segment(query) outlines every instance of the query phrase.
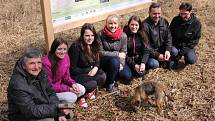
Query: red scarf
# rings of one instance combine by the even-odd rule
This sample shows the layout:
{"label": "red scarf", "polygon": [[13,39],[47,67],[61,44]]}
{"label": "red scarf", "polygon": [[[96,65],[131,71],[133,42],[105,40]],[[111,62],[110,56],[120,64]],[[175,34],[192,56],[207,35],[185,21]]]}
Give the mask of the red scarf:
{"label": "red scarf", "polygon": [[117,29],[114,33],[110,32],[108,28],[107,27],[106,25],[103,30],[104,34],[108,37],[112,39],[110,40],[116,41],[120,40],[122,33],[123,32],[121,28],[119,26]]}

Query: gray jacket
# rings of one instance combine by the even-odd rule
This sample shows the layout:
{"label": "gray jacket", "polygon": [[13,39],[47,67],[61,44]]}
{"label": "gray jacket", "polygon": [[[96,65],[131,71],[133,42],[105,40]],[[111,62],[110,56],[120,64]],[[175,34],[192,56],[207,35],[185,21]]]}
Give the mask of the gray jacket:
{"label": "gray jacket", "polygon": [[[101,55],[104,56],[114,56],[119,57],[119,52],[123,52],[127,53],[127,35],[123,32],[120,40],[116,41],[111,40],[111,39],[106,36],[105,35],[102,30],[99,32],[98,33],[98,40],[100,41],[101,45]],[[122,59],[120,58],[121,65],[122,64],[124,65],[125,63],[125,59]]]}
{"label": "gray jacket", "polygon": [[57,107],[60,102],[59,101],[54,91],[48,81],[48,77],[46,71],[42,70],[37,77],[33,77],[24,70],[22,66],[21,61],[18,61],[15,66],[7,91],[8,91],[8,109],[9,113],[8,115],[9,121],[29,121],[32,119],[41,119],[51,117],[57,117],[61,115]]}

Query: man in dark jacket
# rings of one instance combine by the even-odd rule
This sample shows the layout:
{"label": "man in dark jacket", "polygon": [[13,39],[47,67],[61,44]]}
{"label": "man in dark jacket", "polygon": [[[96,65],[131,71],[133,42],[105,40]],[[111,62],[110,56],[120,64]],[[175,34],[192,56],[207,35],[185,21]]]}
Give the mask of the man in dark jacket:
{"label": "man in dark jacket", "polygon": [[146,18],[143,22],[143,28],[146,32],[148,36],[149,40],[147,48],[150,50],[150,54],[147,64],[146,62],[146,67],[154,69],[160,67],[160,62],[165,63],[165,65],[168,63],[171,55],[170,55],[172,44],[172,39],[171,34],[169,29],[169,25],[168,21],[165,18],[161,17],[161,7],[159,3],[152,3],[149,8],[149,17]]}
{"label": "man in dark jacket", "polygon": [[194,64],[196,61],[196,57],[195,48],[194,48],[198,43],[201,36],[201,24],[200,22],[191,11],[192,9],[192,5],[189,3],[185,3],[187,2],[180,4],[179,11],[180,9],[179,15],[175,16],[172,21],[170,25],[170,29],[173,39],[173,46],[172,51],[174,59],[171,64],[173,68],[177,68],[177,64],[179,59],[183,56],[184,56],[185,62],[187,64]]}
{"label": "man in dark jacket", "polygon": [[27,49],[24,55],[16,62],[11,79],[9,83],[8,90],[8,109],[9,113],[8,116],[10,121],[54,121],[54,118],[56,118],[60,121],[66,121],[65,114],[68,114],[68,111],[66,110],[63,111],[59,109],[59,101],[55,94],[54,90],[52,89],[50,83],[49,85],[47,74],[43,71],[42,66],[41,59],[41,55],[38,49],[32,48],[28,48],[30,49]]}

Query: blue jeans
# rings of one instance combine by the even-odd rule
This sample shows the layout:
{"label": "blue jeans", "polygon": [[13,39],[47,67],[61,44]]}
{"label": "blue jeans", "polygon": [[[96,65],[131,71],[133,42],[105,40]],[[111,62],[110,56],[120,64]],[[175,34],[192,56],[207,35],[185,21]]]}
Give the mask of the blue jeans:
{"label": "blue jeans", "polygon": [[148,69],[154,69],[159,68],[160,64],[159,65],[159,61],[154,58],[149,58],[146,64]]}
{"label": "blue jeans", "polygon": [[[161,61],[160,61],[156,58],[151,55],[150,55],[148,60],[146,64],[146,68],[149,69],[155,69],[160,67]],[[164,54],[166,50],[166,47],[162,46],[163,47],[160,47],[157,51],[160,53]]]}
{"label": "blue jeans", "polygon": [[[184,57],[185,63],[188,64],[192,64],[196,63],[197,58],[196,60],[197,57],[196,56],[195,49],[190,49],[187,51],[188,52],[183,55]],[[177,47],[172,47],[172,61],[170,62],[171,64],[170,65],[171,67],[178,64],[177,63],[178,59],[177,61],[175,58],[178,54],[180,51],[180,49],[175,48]]]}
{"label": "blue jeans", "polygon": [[29,121],[55,121],[54,118],[45,118],[43,119],[32,119]]}
{"label": "blue jeans", "polygon": [[124,83],[128,83],[131,79],[132,75],[130,70],[128,66],[125,64],[123,68],[123,70],[119,71],[120,63],[120,59],[117,57],[108,56],[104,56],[103,58],[102,56],[100,63],[101,67],[104,71],[106,73],[107,79],[106,83],[107,85],[115,83],[115,81],[116,81],[118,77],[122,79],[123,82],[124,80]]}
{"label": "blue jeans", "polygon": [[139,73],[136,71],[134,66],[132,65],[127,64],[130,69],[132,74],[132,79],[134,77],[138,77],[136,78],[140,77],[144,77],[144,73]]}

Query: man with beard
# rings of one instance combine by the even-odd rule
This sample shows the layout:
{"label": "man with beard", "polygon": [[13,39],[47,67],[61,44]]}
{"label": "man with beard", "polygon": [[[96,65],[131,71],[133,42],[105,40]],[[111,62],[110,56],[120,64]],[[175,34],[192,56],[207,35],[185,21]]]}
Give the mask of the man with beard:
{"label": "man with beard", "polygon": [[185,2],[181,4],[179,8],[179,15],[175,16],[172,21],[170,25],[170,29],[173,39],[173,45],[174,47],[172,49],[173,57],[173,61],[171,61],[171,67],[173,68],[177,68],[178,64],[178,61],[182,58],[180,57],[184,56],[185,64],[193,64],[196,62],[196,58],[195,47],[198,43],[201,36],[201,24],[200,22],[192,12],[192,5],[189,3]]}

